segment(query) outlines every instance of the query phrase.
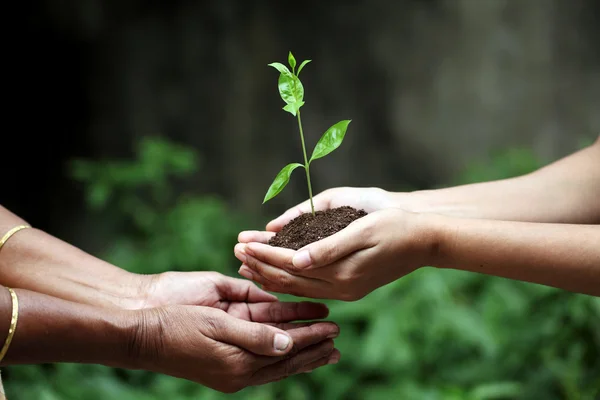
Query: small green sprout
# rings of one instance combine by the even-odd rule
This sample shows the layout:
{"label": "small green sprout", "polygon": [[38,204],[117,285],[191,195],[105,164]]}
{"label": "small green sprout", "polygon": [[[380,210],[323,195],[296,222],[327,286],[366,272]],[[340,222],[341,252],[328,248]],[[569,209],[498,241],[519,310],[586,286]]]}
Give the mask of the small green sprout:
{"label": "small green sprout", "polygon": [[289,51],[288,60],[291,71],[285,65],[275,62],[268,65],[276,69],[280,72],[278,83],[278,87],[281,97],[286,104],[283,109],[297,118],[304,159],[304,163],[292,163],[285,166],[277,175],[266,193],[263,204],[278,195],[285,187],[289,182],[292,172],[299,167],[305,168],[312,214],[315,214],[312,189],[310,177],[310,166],[313,161],[323,157],[330,153],[339,147],[343,140],[348,126],[351,120],[343,120],[330,127],[322,136],[314,148],[310,159],[307,158],[306,148],[300,113],[300,108],[305,104],[304,99],[304,88],[299,78],[301,71],[311,60],[306,60],[301,63],[296,73],[296,61],[292,53]]}

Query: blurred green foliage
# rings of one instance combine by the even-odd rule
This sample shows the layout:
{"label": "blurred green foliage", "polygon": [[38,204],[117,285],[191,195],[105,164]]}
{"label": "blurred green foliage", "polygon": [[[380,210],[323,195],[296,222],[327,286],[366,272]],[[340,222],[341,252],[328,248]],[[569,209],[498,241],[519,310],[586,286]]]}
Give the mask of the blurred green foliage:
{"label": "blurred green foliage", "polygon": [[[5,383],[8,398],[24,400],[87,399],[175,399],[313,400],[318,399],[419,399],[444,400],[539,399],[594,400],[600,397],[600,299],[561,291],[546,287],[468,273],[424,268],[353,303],[329,302],[331,318],[340,324],[342,333],[336,343],[342,354],[341,363],[270,385],[247,389],[233,395],[224,395],[190,382],[147,372],[112,369],[99,366],[68,364],[14,367],[9,369]],[[177,195],[176,181],[199,171],[196,155],[189,150],[158,139],[146,139],[140,145],[136,160],[129,162],[76,162],[73,169],[75,179],[86,184],[89,207],[113,223],[116,233],[106,258],[120,266],[139,273],[153,273],[168,270],[215,270],[233,276],[237,265],[231,251],[238,232],[259,224],[250,218],[238,215],[220,199],[205,195]],[[527,150],[513,150],[493,156],[488,164],[475,166],[460,177],[459,183],[503,178],[526,173],[541,166]]]}

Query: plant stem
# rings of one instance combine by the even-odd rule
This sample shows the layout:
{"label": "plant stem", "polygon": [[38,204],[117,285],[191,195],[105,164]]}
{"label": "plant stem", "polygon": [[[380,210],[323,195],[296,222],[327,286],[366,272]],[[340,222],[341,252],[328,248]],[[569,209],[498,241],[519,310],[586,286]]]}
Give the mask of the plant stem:
{"label": "plant stem", "polygon": [[301,121],[300,110],[297,111],[297,116],[300,134],[304,158],[306,175],[307,179],[309,195],[311,208],[313,217],[315,215],[315,211],[314,207],[312,189],[310,177],[310,168],[309,163],[307,157],[305,142],[304,138],[302,125]]}

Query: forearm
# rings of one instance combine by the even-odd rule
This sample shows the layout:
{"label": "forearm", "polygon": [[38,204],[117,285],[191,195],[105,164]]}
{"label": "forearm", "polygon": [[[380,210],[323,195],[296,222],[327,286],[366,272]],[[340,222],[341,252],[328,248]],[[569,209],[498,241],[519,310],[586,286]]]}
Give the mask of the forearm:
{"label": "forearm", "polygon": [[457,269],[541,284],[576,292],[600,296],[600,226],[517,222],[454,218],[441,216],[431,216],[432,226],[435,232],[436,254],[434,265],[438,267]]}
{"label": "forearm", "polygon": [[530,174],[510,179],[466,185],[435,190],[419,191],[407,194],[395,194],[399,206],[416,212],[430,212],[466,218],[476,218],[536,222],[573,223],[600,223],[600,140],[593,145]]}
{"label": "forearm", "polygon": [[[119,311],[85,305],[55,298],[23,289],[15,289],[18,299],[19,310],[17,326],[10,347],[1,365],[65,362],[88,363],[119,367],[129,367],[132,363],[130,359],[131,337],[138,319],[133,316],[134,311]],[[0,286],[0,343],[4,343],[8,333],[12,310],[11,296],[5,287]]]}
{"label": "forearm", "polygon": [[[25,229],[14,234],[0,250],[0,284],[8,286],[21,288],[76,302],[101,306],[127,308],[139,308],[143,303],[143,280],[141,276],[133,274],[101,260],[61,240],[37,229]],[[22,219],[0,206],[0,236],[16,225],[26,223]]]}

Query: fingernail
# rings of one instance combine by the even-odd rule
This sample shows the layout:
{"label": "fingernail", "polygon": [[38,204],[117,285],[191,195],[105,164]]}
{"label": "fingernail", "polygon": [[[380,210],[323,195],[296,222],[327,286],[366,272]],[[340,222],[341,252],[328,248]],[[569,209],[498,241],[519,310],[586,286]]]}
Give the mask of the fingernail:
{"label": "fingernail", "polygon": [[310,266],[312,263],[309,251],[307,250],[302,250],[297,253],[293,256],[292,262],[294,266],[300,268],[304,268]]}
{"label": "fingernail", "polygon": [[244,277],[251,280],[254,280],[254,278],[253,274],[249,268],[242,266],[238,271],[239,274]]}
{"label": "fingernail", "polygon": [[332,339],[338,337],[339,335],[339,331],[334,333],[329,334],[326,338],[328,339]]}
{"label": "fingernail", "polygon": [[335,355],[333,356],[329,359],[327,364],[337,364],[339,361],[339,356]]}
{"label": "fingernail", "polygon": [[[243,263],[246,263],[247,257],[243,250],[241,249],[239,249],[234,251],[235,257]],[[245,249],[245,246],[244,247]]]}
{"label": "fingernail", "polygon": [[240,252],[235,252],[235,257],[240,261],[243,263],[245,263],[247,262],[247,258],[245,254]]}
{"label": "fingernail", "polygon": [[281,334],[276,334],[274,340],[274,346],[276,350],[281,351],[286,350],[290,343],[290,339],[287,335]]}

